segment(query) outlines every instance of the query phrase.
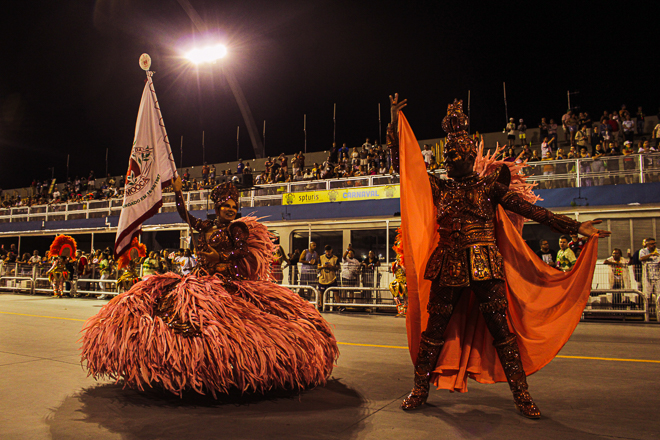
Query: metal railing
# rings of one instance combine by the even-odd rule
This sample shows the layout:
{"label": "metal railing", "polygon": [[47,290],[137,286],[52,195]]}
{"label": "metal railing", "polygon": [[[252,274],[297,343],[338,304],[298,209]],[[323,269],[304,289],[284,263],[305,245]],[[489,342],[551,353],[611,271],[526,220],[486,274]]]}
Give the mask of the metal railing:
{"label": "metal railing", "polygon": [[613,315],[642,315],[647,323],[653,315],[660,321],[657,304],[660,297],[660,278],[651,279],[653,273],[658,274],[658,263],[645,263],[640,266],[629,265],[623,262],[617,265],[597,264],[594,272],[590,297],[584,311],[584,316]]}
{"label": "metal railing", "polygon": [[[624,156],[605,156],[599,159],[575,159],[528,162],[528,166],[524,171],[530,182],[539,182],[538,189],[594,186],[618,184],[646,183],[660,180],[660,153],[634,154]],[[282,205],[282,194],[288,193],[327,190],[345,188],[386,186],[399,183],[399,175],[377,175],[335,179],[317,180],[258,185],[252,188],[241,190],[240,195],[241,206],[245,208],[267,206]],[[121,210],[122,199],[112,199],[56,204],[0,208],[0,222],[51,221],[77,219],[102,218],[109,216],[118,216]],[[213,203],[208,200],[210,189],[198,191],[190,191],[183,193],[188,210],[205,210],[213,208]],[[175,212],[176,208],[173,193],[168,193],[163,195],[163,206],[159,212]],[[436,174],[443,176],[445,170],[437,170]]]}
{"label": "metal railing", "polygon": [[343,308],[347,307],[356,308],[369,308],[372,312],[376,309],[383,308],[392,308],[396,309],[397,306],[388,288],[358,287],[340,287],[334,286],[326,288],[323,296],[322,311],[325,311],[327,307],[332,312],[334,307],[338,307]]}

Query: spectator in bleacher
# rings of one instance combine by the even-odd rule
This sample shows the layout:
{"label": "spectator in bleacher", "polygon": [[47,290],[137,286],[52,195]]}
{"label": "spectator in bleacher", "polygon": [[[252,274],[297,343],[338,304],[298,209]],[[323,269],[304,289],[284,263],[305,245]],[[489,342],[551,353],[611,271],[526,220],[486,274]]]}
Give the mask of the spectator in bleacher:
{"label": "spectator in bleacher", "polygon": [[183,175],[183,181],[186,182],[190,181],[190,176],[189,169],[186,169]]}
{"label": "spectator in bleacher", "polygon": [[644,292],[647,298],[651,298],[653,294],[655,294],[657,303],[660,303],[660,254],[656,246],[655,238],[646,238],[646,246],[640,251],[639,256],[640,262],[645,263],[646,281],[644,288]]}
{"label": "spectator in bleacher", "polygon": [[566,113],[562,115],[561,122],[564,133],[565,141],[567,143],[569,143],[570,137],[570,132],[568,122],[570,118],[572,113],[570,109],[568,109]]}
{"label": "spectator in bleacher", "polygon": [[544,159],[547,155],[548,154],[553,155],[553,151],[551,146],[552,142],[553,141],[549,141],[547,137],[544,137],[541,146],[541,155]]}
{"label": "spectator in bleacher", "polygon": [[263,172],[257,174],[254,178],[254,179],[253,183],[256,185],[263,185],[266,181],[266,173],[265,171],[261,171]]}
{"label": "spectator in bleacher", "polygon": [[542,118],[540,123],[538,127],[539,127],[540,135],[540,139],[549,138],[550,138],[549,133],[549,126],[546,121],[546,118]]}
{"label": "spectator in bleacher", "polygon": [[593,134],[593,129],[592,131],[593,123],[593,122],[588,112],[584,112],[582,120],[579,125],[584,125],[585,127],[586,132],[589,144],[593,144],[592,138]]}
{"label": "spectator in bleacher", "polygon": [[287,177],[287,175],[284,168],[280,167],[277,172],[277,174],[275,180],[276,183],[282,183],[286,181]]}
{"label": "spectator in bleacher", "polygon": [[[567,175],[567,163],[556,163],[555,166],[555,175]],[[555,187],[562,188],[568,187],[568,180],[562,178],[555,181]],[[556,153],[555,159],[559,161],[565,160],[566,158],[563,148],[559,148]]]}
{"label": "spectator in bleacher", "polygon": [[301,169],[298,169],[294,175],[293,176],[293,181],[301,181],[305,180],[305,176],[303,174]]}
{"label": "spectator in bleacher", "polygon": [[622,251],[616,247],[612,252],[612,256],[604,260],[604,264],[610,266],[611,270],[609,274],[610,289],[627,289],[631,288],[628,271],[628,261],[622,257]]}
{"label": "spectator in bleacher", "polygon": [[565,272],[570,271],[575,264],[577,259],[575,255],[568,245],[568,236],[562,235],[559,240],[559,245],[560,249],[557,253],[556,262],[556,268]]}
{"label": "spectator in bleacher", "polygon": [[302,156],[302,151],[299,153],[294,153],[293,158],[292,156],[291,161],[292,169],[294,176],[298,174],[298,171],[301,171],[302,169],[301,165],[300,156]]}
{"label": "spectator in bleacher", "polygon": [[633,141],[634,137],[634,131],[635,125],[630,116],[631,115],[627,115],[625,119],[622,123],[623,135],[625,140],[628,140]]}
{"label": "spectator in bleacher", "polygon": [[617,112],[613,112],[611,118],[607,120],[607,123],[610,127],[611,137],[613,140],[617,140],[620,130],[619,120],[619,116]]}
{"label": "spectator in bleacher", "polygon": [[368,166],[368,158],[369,150],[363,145],[359,152],[359,165],[364,167]]}
{"label": "spectator in bleacher", "polygon": [[373,146],[370,142],[370,139],[368,138],[367,137],[365,143],[362,144],[362,148],[365,149],[370,150],[374,147]]}
{"label": "spectator in bleacher", "polygon": [[544,185],[546,189],[552,189],[554,186],[554,181],[552,180],[554,175],[555,169],[552,163],[554,159],[551,152],[548,150],[542,160],[546,162],[542,167],[543,171],[543,175],[545,176],[545,180]]}
{"label": "spectator in bleacher", "polygon": [[212,165],[211,165],[209,173],[209,181],[211,185],[215,185],[216,181],[216,168],[214,164]]}
{"label": "spectator in bleacher", "polygon": [[[590,159],[591,155],[588,152],[586,147],[582,147],[580,150],[580,158],[584,160],[579,160],[580,172],[583,176],[586,176],[592,172],[591,165],[592,161],[585,159]],[[593,179],[586,177],[582,177],[582,186],[593,186]]]}
{"label": "spectator in bleacher", "polygon": [[580,129],[572,134],[574,143],[577,147],[577,148],[581,150],[584,146],[586,148],[588,145],[588,141],[589,139],[586,132],[586,126],[582,125]]}
{"label": "spectator in bleacher", "polygon": [[588,237],[581,237],[576,233],[570,235],[571,240],[568,244],[569,247],[573,252],[577,259],[588,240]]}
{"label": "spectator in bleacher", "polygon": [[627,116],[628,117],[631,116],[629,111],[627,109],[625,104],[622,104],[621,108],[618,112],[619,116],[621,121],[625,121]]}
{"label": "spectator in bleacher", "polygon": [[[539,156],[538,150],[533,150],[531,159],[528,159],[528,163],[533,164],[534,162],[538,162],[542,160]],[[541,174],[540,167],[538,166],[530,166],[530,175],[539,175]]]}
{"label": "spectator in bleacher", "polygon": [[505,151],[503,155],[502,160],[512,162],[516,160],[517,156],[514,147],[510,147],[505,150]]}
{"label": "spectator in bleacher", "polygon": [[317,180],[321,179],[321,175],[322,171],[321,168],[318,163],[315,162],[312,169],[312,174],[314,175],[313,179],[316,180]]}
{"label": "spectator in bleacher", "polygon": [[615,184],[615,185],[620,183],[620,178],[619,174],[620,166],[619,161],[622,154],[618,147],[614,143],[610,143],[609,147],[606,151],[605,156],[607,156],[606,163],[607,171],[613,173],[611,177],[611,183]]}
{"label": "spectator in bleacher", "polygon": [[271,170],[274,163],[271,157],[268,157],[265,162],[264,164],[265,168],[265,172],[268,176],[269,175],[271,174]]}
{"label": "spectator in bleacher", "polygon": [[522,118],[521,120],[520,118],[518,127],[517,127],[519,139],[520,139],[521,146],[527,144],[526,137],[526,133],[527,127]]}
{"label": "spectator in bleacher", "polygon": [[[593,156],[592,155],[593,160],[591,166],[591,171],[594,173],[603,173],[606,171],[603,158],[605,156],[605,152],[602,148],[601,144],[597,144],[595,148]],[[594,178],[594,182],[596,186],[602,186],[604,178],[601,176]]]}
{"label": "spectator in bleacher", "polygon": [[543,238],[540,242],[540,250],[536,252],[537,256],[543,261],[550,266],[555,267],[556,263],[557,252],[550,248],[549,242]]}
{"label": "spectator in bleacher", "polygon": [[351,165],[353,168],[359,166],[360,162],[360,154],[356,147],[353,147],[351,154]]}
{"label": "spectator in bleacher", "polygon": [[239,158],[237,166],[237,174],[243,174],[243,173],[245,167],[245,163],[244,165],[242,158]]}
{"label": "spectator in bleacher", "polygon": [[660,149],[660,119],[659,119],[657,124],[656,125],[653,129],[651,134],[651,138],[656,140],[655,141],[655,147],[656,149]]}
{"label": "spectator in bleacher", "polygon": [[[623,159],[624,171],[626,172],[625,179],[625,183],[630,184],[634,183],[634,177],[633,173],[636,168],[636,159],[632,156],[635,152],[630,141],[625,141],[622,153],[624,157]],[[614,145],[613,143],[609,145]]]}
{"label": "spectator in bleacher", "polygon": [[286,155],[283,153],[281,153],[278,157],[277,161],[278,159],[281,168],[283,168],[285,174],[289,173],[288,172],[288,161]]}
{"label": "spectator in bleacher", "polygon": [[350,151],[346,143],[343,143],[341,148],[339,150],[339,156],[346,155],[347,157],[350,156]]}
{"label": "spectator in bleacher", "polygon": [[515,119],[510,117],[509,122],[506,126],[505,130],[507,134],[507,143],[509,147],[513,147],[513,146],[515,142],[515,132],[516,128]]}
{"label": "spectator in bleacher", "polygon": [[551,140],[550,145],[553,150],[557,150],[558,144],[558,136],[557,132],[558,130],[558,126],[555,122],[554,119],[550,119],[550,122],[548,128],[548,136]]}

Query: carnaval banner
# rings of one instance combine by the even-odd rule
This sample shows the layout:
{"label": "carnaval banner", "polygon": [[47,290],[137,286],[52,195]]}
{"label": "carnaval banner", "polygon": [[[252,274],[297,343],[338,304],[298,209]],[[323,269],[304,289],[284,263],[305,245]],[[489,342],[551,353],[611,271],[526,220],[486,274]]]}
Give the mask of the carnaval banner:
{"label": "carnaval banner", "polygon": [[378,187],[351,188],[304,192],[287,193],[283,194],[282,205],[293,205],[323,203],[343,202],[400,198],[399,184]]}
{"label": "carnaval banner", "polygon": [[140,233],[142,223],[155,214],[162,205],[162,188],[169,185],[175,174],[175,166],[165,128],[153,85],[152,78],[153,72],[148,71],[147,76],[147,82],[144,88],[137,119],[133,147],[130,157],[126,179],[124,198],[115,243],[115,257],[119,256],[128,249],[133,238]]}

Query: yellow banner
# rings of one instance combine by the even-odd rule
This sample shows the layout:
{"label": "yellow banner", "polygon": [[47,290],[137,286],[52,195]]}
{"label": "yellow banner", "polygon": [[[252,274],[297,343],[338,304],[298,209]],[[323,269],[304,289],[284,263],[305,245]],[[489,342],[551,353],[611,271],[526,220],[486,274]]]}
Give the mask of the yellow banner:
{"label": "yellow banner", "polygon": [[400,198],[400,185],[392,185],[375,187],[355,188],[350,188],[327,190],[306,192],[284,193],[282,201],[282,205],[298,205],[303,204],[326,203],[356,201],[385,199]]}

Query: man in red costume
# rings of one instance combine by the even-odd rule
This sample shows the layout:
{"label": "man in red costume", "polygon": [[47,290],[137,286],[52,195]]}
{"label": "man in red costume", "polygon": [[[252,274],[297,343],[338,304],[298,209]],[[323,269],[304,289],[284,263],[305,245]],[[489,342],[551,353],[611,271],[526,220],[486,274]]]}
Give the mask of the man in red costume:
{"label": "man in red costume", "polygon": [[[415,368],[414,388],[401,404],[404,411],[418,408],[426,402],[429,392],[429,383],[442,364],[438,362],[445,343],[445,332],[459,300],[471,291],[478,301],[478,308],[493,339],[493,343],[513,395],[516,407],[528,418],[540,418],[540,412],[530,396],[516,333],[511,331],[507,319],[508,303],[503,259],[496,241],[496,229],[498,205],[509,211],[549,226],[557,232],[568,234],[578,232],[583,235],[605,237],[610,232],[597,229],[593,226],[601,221],[578,222],[534,205],[509,188],[511,177],[508,167],[504,166],[481,178],[474,170],[477,151],[475,141],[467,135],[468,118],[462,111],[462,102],[455,101],[448,107],[447,116],[443,119],[442,127],[448,133],[444,156],[448,179],[442,179],[429,174],[430,186],[439,238],[437,246],[426,260],[423,279],[431,281],[427,307],[428,319],[421,335],[411,335],[409,326],[409,340],[419,339],[419,348],[414,358]],[[406,100],[399,101],[396,94],[391,100],[392,123],[388,127],[388,144],[392,151],[394,167],[398,172],[399,160],[399,111],[406,106]],[[402,210],[406,209],[403,199],[403,188],[407,174],[402,171]],[[467,367],[467,373],[475,374]]]}

